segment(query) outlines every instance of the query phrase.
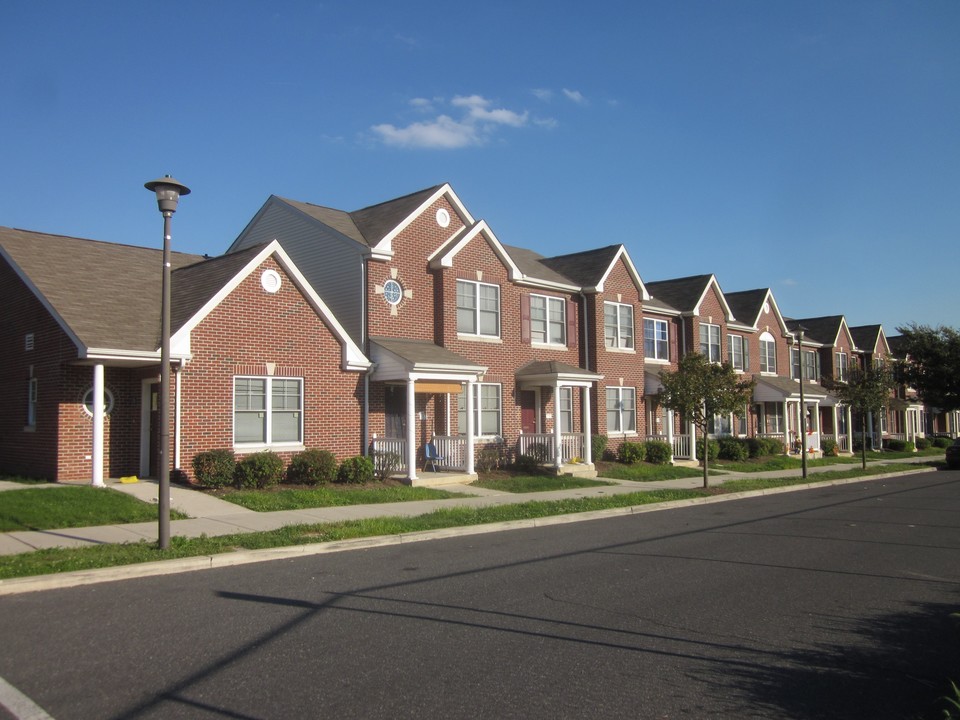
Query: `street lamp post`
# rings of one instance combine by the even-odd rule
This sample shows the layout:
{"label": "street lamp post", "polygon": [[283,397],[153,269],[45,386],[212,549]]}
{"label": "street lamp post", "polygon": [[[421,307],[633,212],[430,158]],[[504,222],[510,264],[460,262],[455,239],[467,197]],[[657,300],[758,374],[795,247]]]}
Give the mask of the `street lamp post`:
{"label": "street lamp post", "polygon": [[159,209],[164,219],[161,318],[161,367],[159,408],[160,412],[159,425],[159,520],[158,543],[160,549],[168,549],[170,542],[170,419],[169,414],[171,341],[170,336],[170,293],[171,271],[170,253],[171,239],[171,219],[177,208],[179,198],[190,193],[189,188],[167,175],[162,178],[145,183],[145,188],[155,193]]}
{"label": "street lamp post", "polygon": [[801,438],[801,446],[802,478],[807,479],[807,466],[806,425],[805,418],[806,412],[804,396],[803,357],[802,343],[805,329],[803,326],[798,326],[798,354],[799,366],[798,368],[800,396],[799,426]]}

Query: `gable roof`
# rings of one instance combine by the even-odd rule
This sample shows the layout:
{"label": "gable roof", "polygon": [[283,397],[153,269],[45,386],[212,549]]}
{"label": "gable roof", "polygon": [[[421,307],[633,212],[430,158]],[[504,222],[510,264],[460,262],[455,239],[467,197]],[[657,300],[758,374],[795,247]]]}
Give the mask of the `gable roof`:
{"label": "gable roof", "polygon": [[[4,258],[77,346],[78,357],[153,362],[159,358],[162,270],[162,250],[0,227],[0,257]],[[189,332],[246,276],[273,254],[342,345],[344,369],[366,369],[370,364],[300,273],[278,243],[274,242],[212,259],[181,253],[171,253],[171,344],[183,356],[189,352]]]}
{"label": "gable roof", "polygon": [[843,315],[834,315],[815,318],[792,319],[789,324],[790,330],[796,330],[802,325],[805,329],[805,335],[812,340],[820,343],[825,346],[832,347],[837,345],[841,332],[847,332],[851,342],[855,347],[855,342]]}
{"label": "gable roof", "polygon": [[725,293],[726,300],[735,318],[741,322],[756,327],[764,305],[770,293],[769,288]]}
{"label": "gable roof", "polygon": [[731,320],[735,318],[714,275],[707,274],[647,283],[646,287],[652,297],[661,301],[685,314],[692,315],[699,315],[701,304],[711,286],[715,287],[727,320]]}
{"label": "gable roof", "polygon": [[[162,269],[162,250],[0,227],[0,253],[76,344],[80,358],[103,350],[109,352],[121,350],[152,353],[159,346]],[[204,260],[202,256],[173,252],[170,263],[174,270]]]}
{"label": "gable roof", "polygon": [[603,291],[604,282],[617,262],[622,259],[643,300],[648,300],[650,296],[625,247],[621,243],[601,248],[541,259],[543,265],[562,274],[586,291]]}
{"label": "gable roof", "polygon": [[881,339],[886,347],[886,342],[881,324],[870,325],[851,327],[849,329],[856,345],[856,349],[861,352],[873,354],[878,352],[877,348],[881,341]]}

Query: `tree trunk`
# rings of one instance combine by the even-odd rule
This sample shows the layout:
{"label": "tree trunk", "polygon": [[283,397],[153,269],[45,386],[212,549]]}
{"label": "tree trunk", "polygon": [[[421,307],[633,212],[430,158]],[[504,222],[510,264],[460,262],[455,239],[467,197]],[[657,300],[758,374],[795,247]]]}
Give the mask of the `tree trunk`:
{"label": "tree trunk", "polygon": [[709,487],[708,472],[708,464],[709,460],[708,455],[708,436],[705,427],[703,433],[703,486],[705,489]]}

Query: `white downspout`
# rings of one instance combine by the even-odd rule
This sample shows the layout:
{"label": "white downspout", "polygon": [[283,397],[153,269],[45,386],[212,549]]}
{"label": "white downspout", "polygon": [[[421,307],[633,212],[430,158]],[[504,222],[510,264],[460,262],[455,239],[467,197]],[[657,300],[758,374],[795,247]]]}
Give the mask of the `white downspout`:
{"label": "white downspout", "polygon": [[92,475],[91,484],[96,487],[104,487],[103,473],[104,453],[104,364],[96,364],[93,368],[92,431],[92,448],[91,453]]}
{"label": "white downspout", "polygon": [[407,456],[408,476],[409,480],[413,481],[417,480],[416,467],[416,421],[415,398],[415,380],[411,378],[407,380],[407,397],[406,420],[407,428],[406,432],[407,438]]}
{"label": "white downspout", "polygon": [[177,470],[181,468],[181,412],[182,390],[182,373],[183,367],[182,362],[175,367],[175,393],[174,416],[174,449],[173,468]]}
{"label": "white downspout", "polygon": [[592,451],[591,420],[590,406],[591,398],[590,387],[589,385],[582,388],[582,399],[584,406],[583,420],[584,438],[584,460],[587,465],[593,464]]}

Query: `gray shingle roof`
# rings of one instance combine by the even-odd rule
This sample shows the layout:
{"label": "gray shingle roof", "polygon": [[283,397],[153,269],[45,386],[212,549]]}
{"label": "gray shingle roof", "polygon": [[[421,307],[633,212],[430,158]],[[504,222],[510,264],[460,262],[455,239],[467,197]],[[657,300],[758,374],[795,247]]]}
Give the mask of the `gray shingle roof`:
{"label": "gray shingle roof", "polygon": [[344,211],[285,198],[274,196],[281,201],[299,210],[310,217],[324,224],[345,236],[363,245],[368,245],[367,241],[363,234],[357,226],[350,214]]}
{"label": "gray shingle roof", "polygon": [[374,246],[401,223],[443,185],[437,185],[399,198],[398,198],[361,209],[349,214],[369,245]]}
{"label": "gray shingle roof", "polygon": [[584,287],[596,286],[602,279],[622,246],[617,244],[605,247],[566,255],[545,258],[541,261],[545,266],[558,272],[569,279],[573,284]]}
{"label": "gray shingle roof", "polygon": [[689,312],[693,311],[703,294],[713,275],[706,274],[675,279],[645,283],[648,292],[655,298],[671,307],[684,312]]}
{"label": "gray shingle roof", "polygon": [[843,315],[837,315],[814,318],[791,319],[787,322],[788,328],[794,332],[802,325],[805,329],[805,336],[811,340],[829,346],[835,345],[838,337],[843,319]]}
{"label": "gray shingle roof", "polygon": [[723,294],[734,317],[739,321],[746,324],[755,325],[760,314],[769,291],[767,288],[750,290]]}
{"label": "gray shingle roof", "polygon": [[[88,348],[154,351],[159,347],[162,262],[162,250],[0,227],[0,245],[4,252],[37,289],[80,342]],[[203,260],[202,256],[174,252],[170,255],[172,268],[177,269]]]}
{"label": "gray shingle roof", "polygon": [[882,327],[880,324],[852,327],[849,328],[858,350],[865,352],[873,353],[878,343]]}
{"label": "gray shingle roof", "polygon": [[510,257],[525,276],[541,280],[569,285],[578,284],[565,275],[556,271],[545,263],[546,258],[534,251],[524,248],[504,245],[504,248]]}
{"label": "gray shingle roof", "polygon": [[439,365],[463,368],[474,370],[484,370],[485,368],[445,348],[439,346],[429,341],[377,336],[371,336],[370,341],[414,365]]}

